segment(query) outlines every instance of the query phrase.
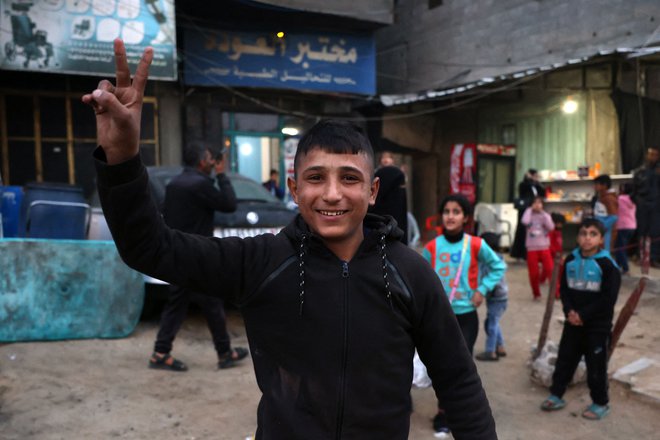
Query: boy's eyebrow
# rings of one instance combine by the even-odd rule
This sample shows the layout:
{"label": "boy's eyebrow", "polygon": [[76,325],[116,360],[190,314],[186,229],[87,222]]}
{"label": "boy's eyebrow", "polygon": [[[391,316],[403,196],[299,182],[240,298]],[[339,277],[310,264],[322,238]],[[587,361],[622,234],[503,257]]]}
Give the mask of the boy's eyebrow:
{"label": "boy's eyebrow", "polygon": [[[362,174],[366,174],[360,168],[351,166],[343,166],[339,167],[340,172],[341,171],[348,172],[354,172]],[[321,165],[317,165],[315,166],[311,166],[301,171],[304,173],[312,171],[326,171],[327,167]]]}

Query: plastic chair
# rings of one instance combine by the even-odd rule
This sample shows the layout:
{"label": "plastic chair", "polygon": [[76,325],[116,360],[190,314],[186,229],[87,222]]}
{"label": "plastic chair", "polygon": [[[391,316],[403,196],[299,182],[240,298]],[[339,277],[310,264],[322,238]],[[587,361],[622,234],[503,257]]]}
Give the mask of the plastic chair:
{"label": "plastic chair", "polygon": [[66,239],[85,239],[87,235],[91,216],[91,209],[90,205],[85,203],[41,200],[35,200],[30,203],[27,212],[25,229],[26,233],[26,237],[35,238]]}
{"label": "plastic chair", "polygon": [[513,242],[513,235],[511,222],[501,218],[491,206],[479,202],[475,207],[474,213],[474,217],[479,235],[485,232],[492,232],[500,236],[506,236],[508,239],[508,246],[510,247]]}

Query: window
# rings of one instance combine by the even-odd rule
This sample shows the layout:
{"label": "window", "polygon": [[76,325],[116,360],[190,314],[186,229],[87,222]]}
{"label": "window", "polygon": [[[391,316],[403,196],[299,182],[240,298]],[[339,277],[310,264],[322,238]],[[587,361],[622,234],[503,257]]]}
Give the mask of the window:
{"label": "window", "polygon": [[502,126],[501,131],[501,143],[504,145],[516,145],[516,124],[507,124]]}
{"label": "window", "polygon": [[[82,103],[80,99],[81,93],[39,92],[35,93],[0,90],[0,171],[4,185],[22,186],[33,181],[43,181],[75,184],[81,186],[86,197],[90,197],[94,189],[95,175],[91,153],[96,146],[96,131],[94,115],[90,108]],[[156,99],[152,97],[145,97],[142,117],[141,144],[145,165],[159,165],[157,110]]]}

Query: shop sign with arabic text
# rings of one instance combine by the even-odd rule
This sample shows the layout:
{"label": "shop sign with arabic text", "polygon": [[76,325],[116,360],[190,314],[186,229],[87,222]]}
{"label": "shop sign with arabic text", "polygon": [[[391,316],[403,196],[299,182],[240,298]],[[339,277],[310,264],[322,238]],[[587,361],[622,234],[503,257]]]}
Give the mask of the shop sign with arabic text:
{"label": "shop sign with arabic text", "polygon": [[375,94],[375,55],[373,36],[345,35],[326,33],[290,33],[280,39],[273,33],[196,30],[186,29],[184,35],[184,82],[189,85],[221,85],[278,88],[306,89],[363,94]]}

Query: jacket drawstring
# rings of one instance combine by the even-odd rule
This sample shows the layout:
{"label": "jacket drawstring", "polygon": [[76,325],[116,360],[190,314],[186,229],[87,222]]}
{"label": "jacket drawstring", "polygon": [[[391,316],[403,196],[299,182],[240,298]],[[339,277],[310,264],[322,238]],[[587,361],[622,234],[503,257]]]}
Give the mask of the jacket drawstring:
{"label": "jacket drawstring", "polygon": [[303,234],[300,242],[299,251],[299,290],[299,316],[302,316],[303,312],[304,299],[305,293],[305,271],[304,264],[305,248],[305,244],[308,236]]}
{"label": "jacket drawstring", "polygon": [[391,310],[393,310],[393,305],[391,296],[390,285],[388,277],[387,265],[386,254],[386,247],[385,238],[386,238],[385,234],[381,234],[379,239],[380,243],[380,249],[382,264],[383,279],[384,279],[386,293],[386,297],[389,303]]}

